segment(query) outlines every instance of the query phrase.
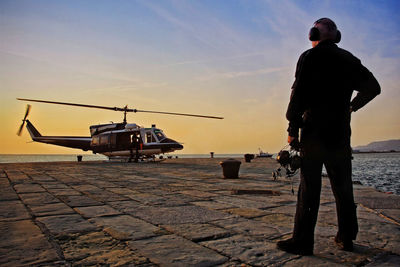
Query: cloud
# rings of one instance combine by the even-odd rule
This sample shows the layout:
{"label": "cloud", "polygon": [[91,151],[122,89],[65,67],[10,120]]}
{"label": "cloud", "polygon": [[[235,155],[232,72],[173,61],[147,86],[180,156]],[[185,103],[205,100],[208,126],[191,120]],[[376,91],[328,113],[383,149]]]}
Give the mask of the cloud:
{"label": "cloud", "polygon": [[188,42],[194,47],[199,47],[198,51],[203,52],[207,55],[220,55],[239,54],[259,51],[259,49],[254,47],[259,36],[254,36],[245,30],[238,29],[229,21],[221,16],[221,12],[200,1],[178,1],[162,2],[158,2],[142,1],[141,3],[146,7],[175,28],[176,32],[181,33],[184,40]]}
{"label": "cloud", "polygon": [[216,73],[206,76],[196,78],[200,81],[207,81],[215,79],[232,79],[242,77],[252,76],[266,74],[274,73],[288,70],[288,68],[286,67],[275,67],[271,68],[265,68],[249,71],[226,72],[219,73]]}
{"label": "cloud", "polygon": [[259,56],[265,56],[266,54],[265,52],[259,51],[261,52],[256,52],[240,54],[229,56],[219,57],[215,57],[203,59],[192,60],[177,62],[160,66],[159,65],[160,68],[164,67],[168,67],[184,65],[197,64],[207,63],[218,62],[228,61],[245,58]]}

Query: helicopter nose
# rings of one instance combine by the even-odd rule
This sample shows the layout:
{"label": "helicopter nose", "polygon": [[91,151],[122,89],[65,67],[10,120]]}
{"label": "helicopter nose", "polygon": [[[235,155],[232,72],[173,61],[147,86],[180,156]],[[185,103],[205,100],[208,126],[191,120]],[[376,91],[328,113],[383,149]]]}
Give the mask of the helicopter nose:
{"label": "helicopter nose", "polygon": [[176,142],[176,144],[174,144],[174,148],[178,150],[179,150],[183,149],[183,145],[180,144]]}
{"label": "helicopter nose", "polygon": [[166,138],[165,139],[161,141],[161,143],[166,145],[166,147],[164,148],[168,149],[179,150],[183,149],[183,145],[176,141],[172,139]]}

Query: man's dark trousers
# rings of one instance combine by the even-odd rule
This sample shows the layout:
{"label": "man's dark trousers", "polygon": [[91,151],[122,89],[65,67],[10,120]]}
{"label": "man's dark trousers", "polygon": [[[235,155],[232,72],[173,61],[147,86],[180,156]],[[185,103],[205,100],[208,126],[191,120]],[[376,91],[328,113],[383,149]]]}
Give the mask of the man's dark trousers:
{"label": "man's dark trousers", "polygon": [[311,246],[314,244],[314,231],[318,215],[320,201],[322,165],[324,165],[330,180],[332,190],[336,200],[336,207],[338,219],[338,237],[342,240],[355,240],[358,230],[356,211],[356,206],[354,202],[352,181],[351,176],[351,151],[350,144],[335,146],[335,144],[329,144],[329,140],[322,140],[321,136],[317,131],[304,128],[301,137],[301,151],[302,155],[301,180],[299,188],[294,230],[293,235],[293,239],[298,242]]}

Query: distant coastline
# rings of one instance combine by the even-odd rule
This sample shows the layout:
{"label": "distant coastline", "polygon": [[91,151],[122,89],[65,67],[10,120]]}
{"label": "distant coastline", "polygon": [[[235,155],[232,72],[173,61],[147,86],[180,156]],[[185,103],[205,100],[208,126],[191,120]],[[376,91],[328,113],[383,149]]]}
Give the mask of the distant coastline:
{"label": "distant coastline", "polygon": [[372,142],[367,145],[353,147],[353,153],[391,153],[400,152],[400,139],[391,139],[393,140],[378,141]]}
{"label": "distant coastline", "polygon": [[365,151],[353,150],[352,153],[355,154],[359,154],[374,153],[400,153],[400,151],[395,150],[385,151]]}

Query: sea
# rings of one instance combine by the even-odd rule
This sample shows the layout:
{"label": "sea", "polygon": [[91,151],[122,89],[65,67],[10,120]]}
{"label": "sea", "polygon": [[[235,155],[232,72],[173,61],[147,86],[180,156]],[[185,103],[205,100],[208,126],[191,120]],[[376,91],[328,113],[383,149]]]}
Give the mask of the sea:
{"label": "sea", "polygon": [[[395,153],[362,153],[353,155],[354,158],[352,162],[353,170],[353,181],[359,181],[361,184],[372,187],[384,192],[400,195],[400,152]],[[77,161],[77,154],[53,154],[49,155],[37,154],[0,154],[0,163],[13,163],[38,162]],[[94,154],[83,154],[83,161],[97,161],[108,160],[108,158],[102,155]],[[182,158],[210,158],[210,154],[175,154],[170,156]],[[244,154],[215,154],[214,158],[242,158]]]}

